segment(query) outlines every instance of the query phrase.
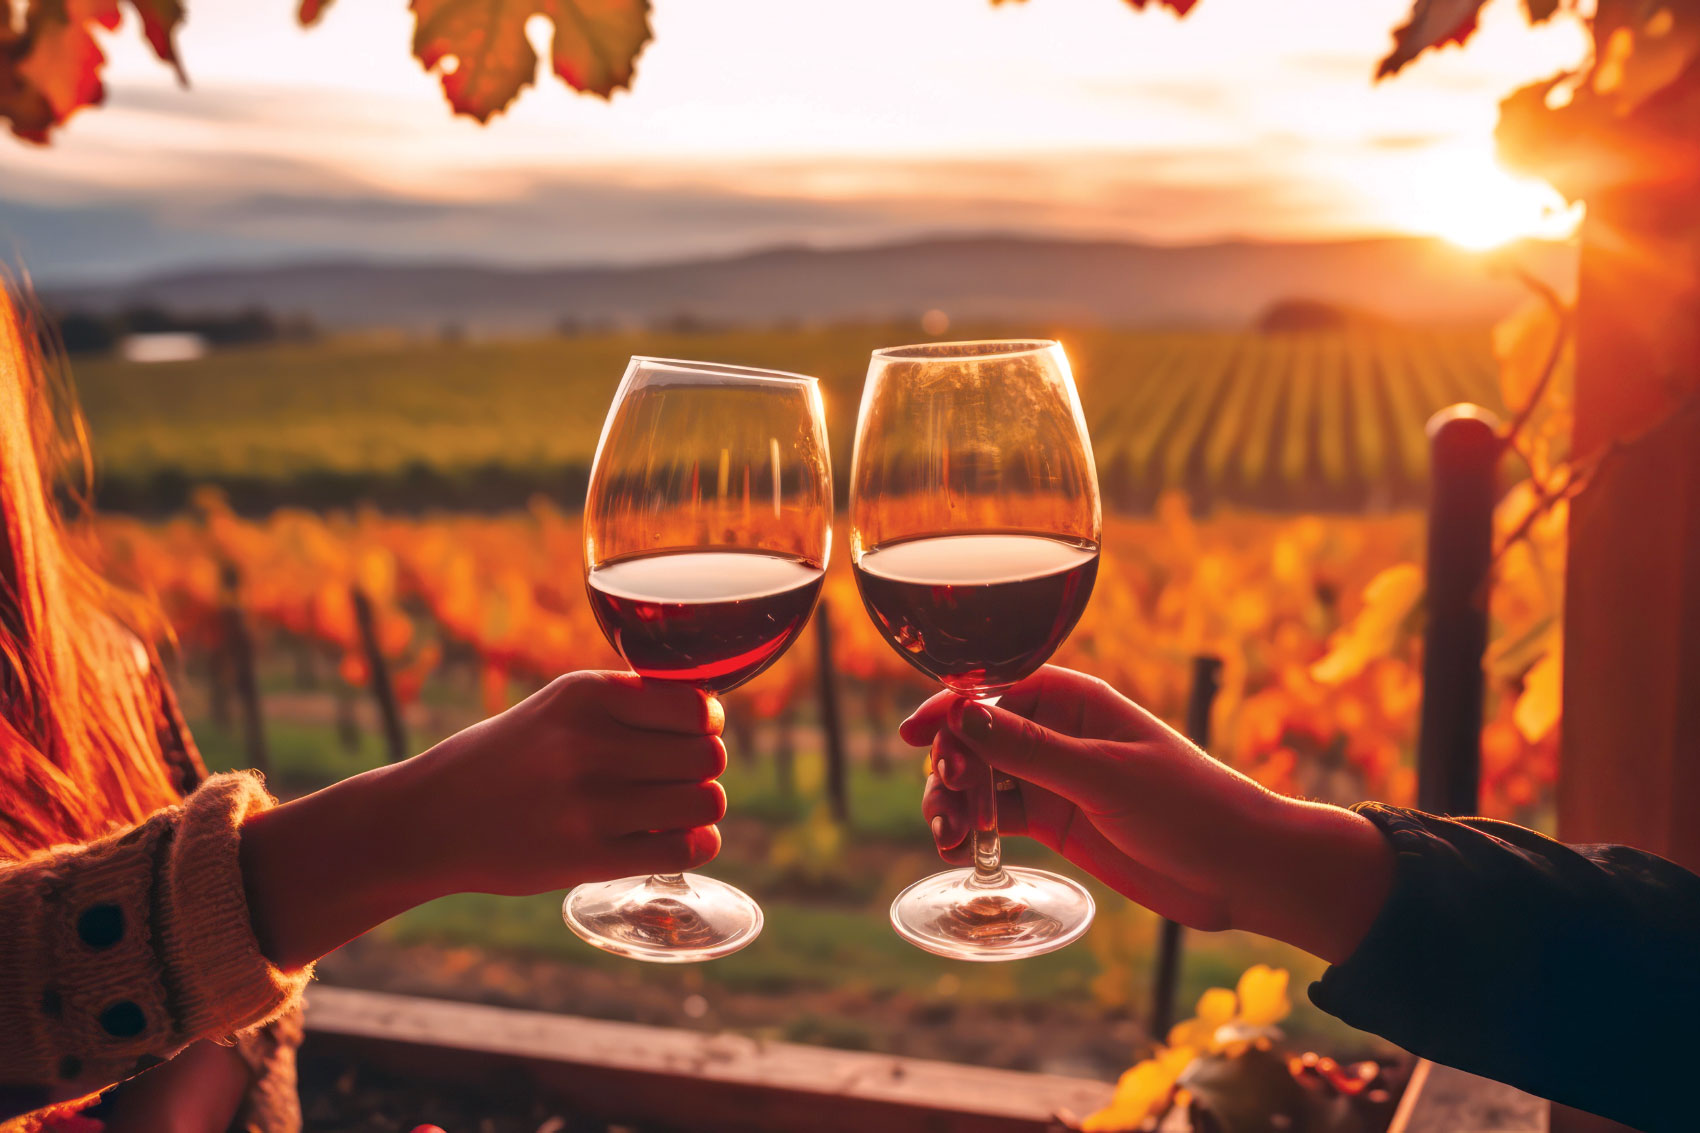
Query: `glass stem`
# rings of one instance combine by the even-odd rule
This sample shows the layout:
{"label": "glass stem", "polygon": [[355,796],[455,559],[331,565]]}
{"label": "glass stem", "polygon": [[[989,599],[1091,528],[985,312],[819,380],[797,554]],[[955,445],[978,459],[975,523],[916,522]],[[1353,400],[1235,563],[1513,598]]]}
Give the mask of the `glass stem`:
{"label": "glass stem", "polygon": [[683,874],[670,874],[666,875],[651,875],[646,884],[651,888],[672,892],[679,892],[688,891],[688,885],[684,878]]}
{"label": "glass stem", "polygon": [[[998,807],[996,783],[1000,773],[988,765],[982,781],[970,792],[974,823],[973,846],[973,873],[966,883],[972,889],[1000,889],[1009,885],[1009,878],[1001,866],[1001,844],[998,827]],[[998,696],[978,699],[977,703],[989,708],[996,704]]]}

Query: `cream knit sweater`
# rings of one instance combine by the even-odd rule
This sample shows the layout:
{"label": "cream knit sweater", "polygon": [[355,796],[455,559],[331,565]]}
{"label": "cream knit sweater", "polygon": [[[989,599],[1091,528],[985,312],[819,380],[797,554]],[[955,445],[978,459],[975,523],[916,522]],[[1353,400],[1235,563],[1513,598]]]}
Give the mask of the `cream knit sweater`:
{"label": "cream knit sweater", "polygon": [[257,775],[234,773],[211,777],[176,805],[129,829],[87,844],[54,848],[21,860],[0,863],[0,1133],[37,1130],[50,1115],[80,1109],[102,1090],[159,1063],[198,1039],[224,1039],[235,1044],[255,1071],[255,1081],[237,1127],[257,1133],[295,1133],[301,1122],[294,1080],[294,1048],[300,1039],[299,1000],[311,972],[281,972],[262,955],[251,926],[238,857],[240,826],[247,816],[274,805]]}

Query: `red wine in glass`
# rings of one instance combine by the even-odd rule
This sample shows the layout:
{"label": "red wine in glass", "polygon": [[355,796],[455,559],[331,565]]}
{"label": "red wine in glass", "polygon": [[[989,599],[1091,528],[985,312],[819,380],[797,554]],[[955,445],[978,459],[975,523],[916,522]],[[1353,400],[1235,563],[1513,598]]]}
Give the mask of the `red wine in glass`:
{"label": "red wine in glass", "polygon": [[684,681],[718,696],[744,683],[774,663],[802,631],[814,607],[825,574],[819,564],[773,553],[699,550],[632,556],[603,563],[588,572],[588,593],[599,625],[633,670],[645,678]]}
{"label": "red wine in glass", "polygon": [[[632,358],[606,418],[591,471],[582,523],[587,599],[606,638],[639,676],[722,694],[760,675],[800,636],[817,603],[831,546],[832,487],[824,404],[815,378],[714,362],[640,357]],[[579,885],[562,902],[562,916],[574,933],[604,951],[652,962],[683,963],[723,957],[751,943],[762,929],[761,909],[747,894],[721,880],[693,873],[622,878]],[[629,758],[643,759],[648,741],[634,735]]]}
{"label": "red wine in glass", "polygon": [[[853,569],[865,607],[881,634],[905,660],[959,697],[989,704],[1040,669],[1077,623],[1095,584],[1103,519],[1091,445],[1067,358],[1059,343],[1048,340],[990,340],[919,344],[875,350],[864,387],[853,457],[849,533]],[[1093,897],[1078,882],[1052,871],[1002,864],[997,822],[999,778],[986,768],[964,784],[972,820],[973,867],[946,871],[904,888],[890,906],[895,931],[921,948],[962,961],[1012,960],[1052,951],[1078,939],[1093,919]]]}
{"label": "red wine in glass", "polygon": [[996,695],[1037,670],[1069,634],[1088,604],[1098,570],[1098,547],[1084,540],[1029,534],[989,533],[940,535],[904,539],[864,552],[853,566],[865,606],[882,635],[916,668],[959,694],[977,699]]}

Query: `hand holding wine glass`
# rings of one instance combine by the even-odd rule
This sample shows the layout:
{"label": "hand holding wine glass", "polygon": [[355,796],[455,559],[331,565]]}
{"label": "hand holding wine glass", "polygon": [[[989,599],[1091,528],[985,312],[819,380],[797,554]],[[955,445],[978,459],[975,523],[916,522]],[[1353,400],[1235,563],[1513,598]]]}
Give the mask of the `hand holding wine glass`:
{"label": "hand holding wine glass", "polygon": [[988,709],[939,693],[899,726],[902,739],[914,746],[932,745],[933,767],[923,797],[923,812],[946,861],[967,861],[972,812],[969,793],[987,766],[1014,778],[1016,789],[998,795],[999,830],[1033,837],[1125,896],[1170,919],[1201,930],[1244,929],[1292,943],[1334,963],[1349,957],[1380,910],[1392,883],[1392,853],[1372,823],[1345,809],[1278,795],[1215,759],[1105,682],[1067,669],[1047,665]]}
{"label": "hand holding wine glass", "polygon": [[[584,520],[586,582],[592,609],[610,643],[645,681],[679,682],[716,696],[737,687],[768,668],[799,637],[816,604],[830,551],[832,494],[823,405],[814,378],[711,363],[634,357],[609,412],[593,466]],[[762,928],[761,908],[738,888],[701,876],[673,874],[579,886],[563,902],[563,917],[576,934],[604,950],[656,962],[687,962],[727,955],[752,941]]]}
{"label": "hand holding wine glass", "polygon": [[[957,697],[988,704],[1043,665],[1077,622],[1090,596],[1097,570],[1102,515],[1089,440],[1065,354],[1055,341],[931,343],[875,351],[864,390],[851,477],[851,561],[864,604],[881,633],[899,654]],[[1054,950],[1077,938],[1092,921],[1092,899],[1078,883],[1046,871],[1002,866],[993,779],[982,770],[971,792],[973,868],[940,874],[907,888],[892,905],[893,926],[914,944],[943,955],[972,960],[1012,959]]]}

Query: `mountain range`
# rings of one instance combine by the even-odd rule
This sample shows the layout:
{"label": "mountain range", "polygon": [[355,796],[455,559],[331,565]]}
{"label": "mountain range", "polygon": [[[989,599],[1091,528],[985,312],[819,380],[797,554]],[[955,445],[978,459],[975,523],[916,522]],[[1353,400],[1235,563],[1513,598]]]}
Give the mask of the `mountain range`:
{"label": "mountain range", "polygon": [[1185,246],[1004,236],[929,239],[856,248],[779,247],[727,257],[641,265],[520,268],[457,262],[326,261],[182,270],[125,281],[49,289],[46,299],[54,308],[101,314],[144,303],[197,314],[260,306],[278,315],[301,315],[331,330],[384,327],[424,333],[450,327],[471,334],[532,333],[566,325],[645,325],[672,319],[724,324],[906,319],[937,308],[955,321],[1012,318],[1058,323],[1139,326],[1243,326],[1276,300],[1319,299],[1402,323],[1485,323],[1510,311],[1528,292],[1496,261],[1502,257],[1567,292],[1574,286],[1575,252],[1565,245],[1524,240],[1492,258],[1432,238],[1398,237],[1307,243],[1226,242]]}

